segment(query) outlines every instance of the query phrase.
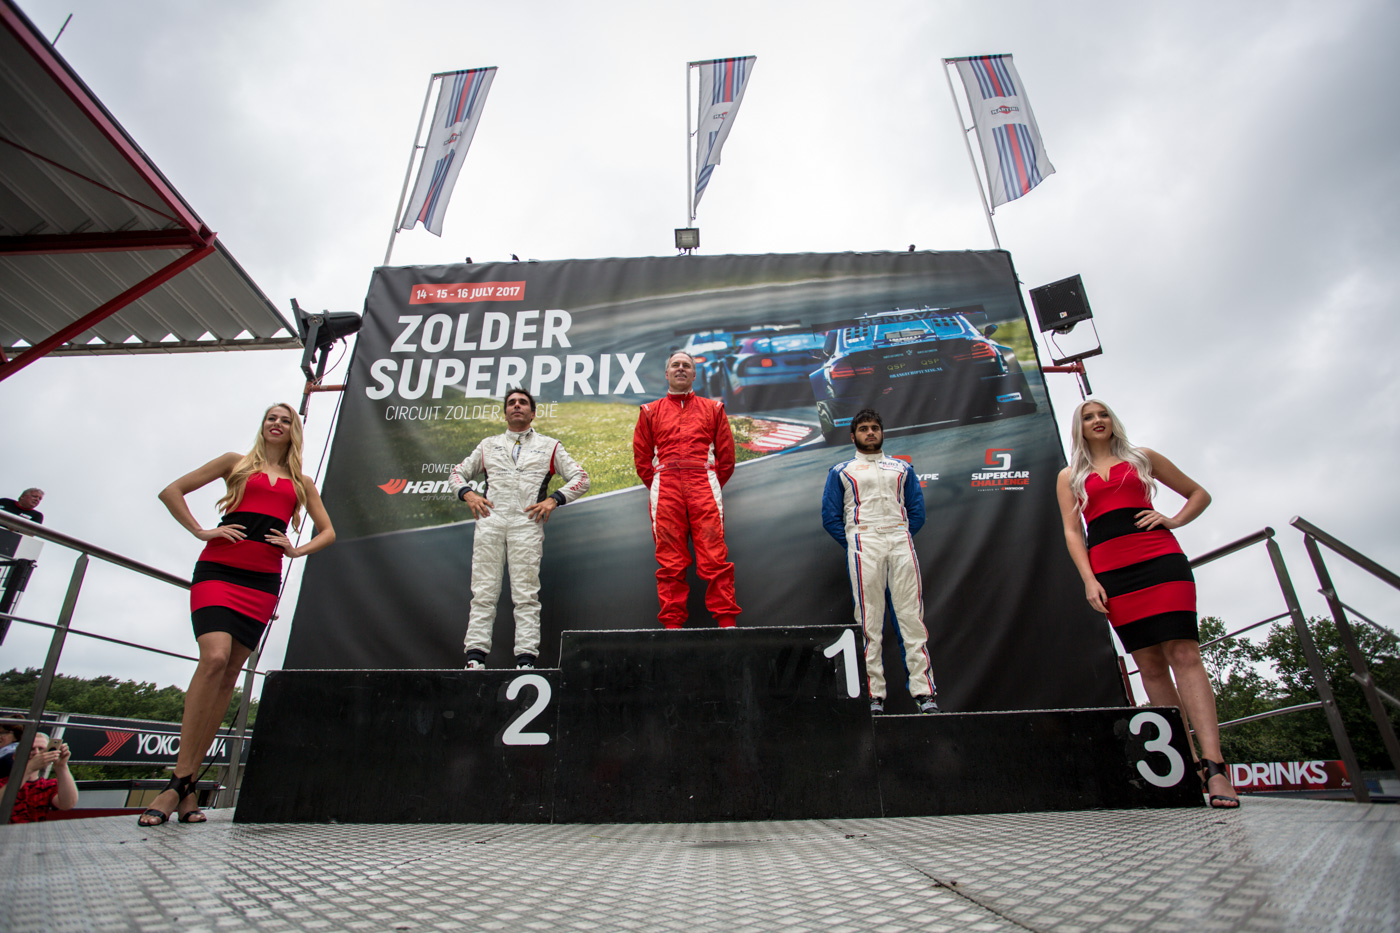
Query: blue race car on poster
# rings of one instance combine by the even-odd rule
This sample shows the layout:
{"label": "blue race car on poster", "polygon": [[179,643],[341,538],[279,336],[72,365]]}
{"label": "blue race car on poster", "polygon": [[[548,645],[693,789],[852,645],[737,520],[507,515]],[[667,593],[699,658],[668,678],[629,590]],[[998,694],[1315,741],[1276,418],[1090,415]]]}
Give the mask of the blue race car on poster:
{"label": "blue race car on poster", "polygon": [[808,331],[738,334],[738,346],[719,359],[712,372],[709,384],[712,394],[721,399],[730,412],[743,412],[766,408],[794,407],[810,403],[809,377],[825,341],[825,334]]}
{"label": "blue race car on poster", "polygon": [[996,325],[977,330],[967,318],[984,313],[980,308],[921,308],[878,313],[859,318],[830,331],[818,356],[825,360],[809,379],[823,436],[828,443],[845,443],[843,430],[859,410],[869,407],[879,410],[887,428],[941,421],[963,422],[1035,412],[1037,408],[1014,350],[991,341]]}

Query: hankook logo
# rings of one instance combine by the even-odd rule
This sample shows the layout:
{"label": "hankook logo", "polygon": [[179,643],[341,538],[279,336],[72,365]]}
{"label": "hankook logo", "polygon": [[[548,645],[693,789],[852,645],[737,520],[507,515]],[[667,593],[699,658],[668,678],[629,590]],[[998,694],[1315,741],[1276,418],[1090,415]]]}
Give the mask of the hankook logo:
{"label": "hankook logo", "polygon": [[436,480],[410,481],[400,478],[396,478],[377,486],[388,495],[402,494],[409,495],[420,494],[447,495],[451,493],[450,480]]}

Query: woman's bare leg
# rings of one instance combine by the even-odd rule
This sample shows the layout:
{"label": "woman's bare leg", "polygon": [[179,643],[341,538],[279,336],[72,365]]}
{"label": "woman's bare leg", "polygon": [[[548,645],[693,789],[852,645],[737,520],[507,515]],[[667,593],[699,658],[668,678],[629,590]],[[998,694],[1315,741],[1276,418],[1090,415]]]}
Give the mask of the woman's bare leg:
{"label": "woman's bare leg", "polygon": [[[249,649],[234,641],[227,632],[210,632],[198,637],[199,660],[187,691],[181,725],[180,747],[174,772],[177,777],[191,776],[197,771],[225,713],[239,670],[250,653]],[[180,801],[173,788],[162,792],[150,806],[167,813],[174,812]],[[192,798],[185,810],[194,809]]]}
{"label": "woman's bare leg", "polygon": [[1181,701],[1171,675],[1171,668],[1161,645],[1156,645],[1132,652],[1132,656],[1142,676],[1143,686],[1151,703],[1156,706],[1181,708]]}
{"label": "woman's bare leg", "polygon": [[[1218,762],[1223,762],[1215,696],[1201,658],[1198,642],[1188,639],[1174,639],[1160,645],[1174,675],[1183,710],[1188,715],[1203,757]],[[1236,793],[1228,775],[1216,775],[1209,780],[1209,793],[1234,797]]]}

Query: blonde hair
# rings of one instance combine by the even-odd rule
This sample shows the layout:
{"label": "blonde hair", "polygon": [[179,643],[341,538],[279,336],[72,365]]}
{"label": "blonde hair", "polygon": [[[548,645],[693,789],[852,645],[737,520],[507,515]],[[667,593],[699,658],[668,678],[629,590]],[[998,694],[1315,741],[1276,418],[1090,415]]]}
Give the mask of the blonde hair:
{"label": "blonde hair", "polygon": [[1104,408],[1112,422],[1112,433],[1109,443],[1111,452],[1115,457],[1132,465],[1147,494],[1149,502],[1155,495],[1157,486],[1152,475],[1151,462],[1141,449],[1131,444],[1121,420],[1106,403],[1099,399],[1090,397],[1086,399],[1075,408],[1071,419],[1070,432],[1070,487],[1081,513],[1087,503],[1085,484],[1089,474],[1094,470],[1087,444],[1084,440],[1082,418],[1084,408],[1090,404],[1098,404]]}
{"label": "blonde hair", "polygon": [[285,466],[290,473],[297,500],[291,519],[291,525],[294,530],[300,530],[301,515],[306,501],[306,494],[302,471],[302,453],[303,435],[301,422],[295,409],[287,403],[278,403],[267,407],[261,420],[253,447],[237,464],[226,482],[226,495],[217,502],[218,510],[225,514],[236,510],[242,499],[249,479],[254,473],[263,471],[269,463],[262,428],[270,412],[278,408],[285,409],[291,416],[291,433],[285,459],[280,465]]}

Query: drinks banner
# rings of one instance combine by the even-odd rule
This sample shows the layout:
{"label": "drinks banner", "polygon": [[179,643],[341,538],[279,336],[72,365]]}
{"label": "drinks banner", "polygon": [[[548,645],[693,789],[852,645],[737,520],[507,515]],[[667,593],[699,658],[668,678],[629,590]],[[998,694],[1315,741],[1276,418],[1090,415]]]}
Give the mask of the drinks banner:
{"label": "drinks banner", "polygon": [[1231,765],[1231,782],[1240,793],[1350,789],[1351,784],[1343,762],[1339,760],[1325,761],[1308,761],[1253,763],[1237,763]]}
{"label": "drinks banner", "polygon": [[[630,447],[639,404],[665,394],[664,364],[672,349],[686,349],[697,361],[696,392],[724,400],[736,440],[738,467],[723,492],[726,536],[735,571],[741,626],[848,622],[853,611],[844,553],[820,525],[821,499],[828,468],[851,457],[850,419],[862,407],[878,409],[886,427],[885,452],[911,461],[923,487],[929,521],[916,537],[933,669],[944,709],[969,710],[1121,705],[1126,701],[1107,622],[1089,609],[1064,545],[1054,488],[1064,457],[1009,253],[968,251],[669,257],[379,268],[372,277],[323,487],[338,543],[310,558],[289,637],[288,668],[460,668],[469,606],[474,520],[448,489],[448,472],[484,437],[505,431],[501,401],[506,388],[523,385],[539,400],[535,429],[558,440],[592,477],[588,495],[554,512],[546,527],[541,569],[542,665],[557,663],[559,633],[567,629],[654,628],[658,609],[647,491],[636,476]],[[513,623],[509,584],[503,586],[489,667],[512,664]],[[892,701],[901,688],[902,658],[892,621],[884,645]],[[692,569],[690,625],[713,625]]]}

